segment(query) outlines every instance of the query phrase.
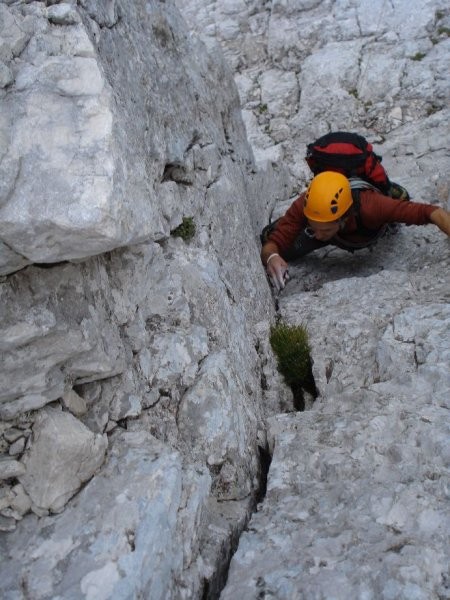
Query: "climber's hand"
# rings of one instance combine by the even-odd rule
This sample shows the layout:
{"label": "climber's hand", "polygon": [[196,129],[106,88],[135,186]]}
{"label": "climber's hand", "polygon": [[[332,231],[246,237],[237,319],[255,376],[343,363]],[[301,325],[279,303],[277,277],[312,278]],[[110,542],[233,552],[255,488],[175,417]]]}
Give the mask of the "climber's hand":
{"label": "climber's hand", "polygon": [[279,291],[285,287],[285,283],[289,278],[288,269],[288,265],[281,256],[275,253],[269,257],[267,262],[266,269],[273,286]]}

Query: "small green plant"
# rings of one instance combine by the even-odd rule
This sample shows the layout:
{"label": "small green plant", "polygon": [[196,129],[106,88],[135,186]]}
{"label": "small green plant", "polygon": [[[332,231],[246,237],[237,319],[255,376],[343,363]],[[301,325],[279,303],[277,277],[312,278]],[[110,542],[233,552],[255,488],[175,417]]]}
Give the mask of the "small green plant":
{"label": "small green plant", "polygon": [[304,326],[289,325],[283,322],[279,322],[271,327],[270,336],[270,342],[273,350],[277,358],[278,368],[288,385],[296,388],[306,383],[310,376],[311,361],[310,354],[310,349],[307,330]]}
{"label": "small green plant", "polygon": [[421,52],[417,52],[417,53],[409,58],[414,61],[421,61],[426,55],[426,54]]}
{"label": "small green plant", "polygon": [[259,110],[260,114],[263,114],[267,112],[268,108],[267,104],[263,104],[259,105]]}
{"label": "small green plant", "polygon": [[194,236],[196,232],[196,228],[195,223],[193,217],[183,217],[182,222],[178,227],[171,231],[171,235],[175,237],[180,237],[186,242],[190,241]]}
{"label": "small green plant", "polygon": [[439,27],[438,29],[438,33],[439,35],[443,35],[445,34],[448,38],[450,35],[450,28],[448,27]]}
{"label": "small green plant", "polygon": [[426,112],[428,116],[429,116],[439,111],[440,109],[440,107],[434,104],[430,104],[432,105],[428,107]]}
{"label": "small green plant", "polygon": [[348,93],[353,96],[357,99],[358,99],[359,95],[358,96],[358,92],[356,88],[351,88],[353,89],[350,89]]}

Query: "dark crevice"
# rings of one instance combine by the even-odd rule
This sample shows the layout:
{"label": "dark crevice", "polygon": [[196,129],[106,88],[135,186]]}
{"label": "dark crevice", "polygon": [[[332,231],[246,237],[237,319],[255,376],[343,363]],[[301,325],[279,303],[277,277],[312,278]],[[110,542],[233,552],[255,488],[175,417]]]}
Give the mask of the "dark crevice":
{"label": "dark crevice", "polygon": [[69,261],[57,261],[59,262],[47,263],[34,263],[29,266],[33,266],[37,268],[45,269],[49,269],[55,267],[60,266],[64,264],[68,264]]}
{"label": "dark crevice", "polygon": [[318,396],[318,391],[315,382],[312,370],[312,365],[310,364],[307,377],[301,384],[294,385],[290,386],[293,394],[293,402],[295,410],[300,411],[305,411],[305,393],[309,394],[315,400]]}
{"label": "dark crevice", "polygon": [[237,549],[242,530],[235,529],[230,536],[222,546],[222,550],[220,562],[217,563],[213,576],[209,579],[204,579],[203,583],[202,600],[219,600],[222,590],[226,587],[231,560]]}
{"label": "dark crevice", "polygon": [[[238,548],[239,540],[243,532],[249,530],[248,526],[252,517],[253,513],[257,512],[259,507],[265,498],[267,491],[268,476],[272,460],[272,456],[269,451],[268,447],[258,446],[259,462],[260,469],[259,474],[259,484],[254,494],[254,502],[253,509],[241,531],[234,531],[229,540],[229,547],[222,549],[224,553],[221,568],[216,569],[214,577],[210,580],[205,580],[202,595],[202,600],[219,600],[222,590],[226,587],[230,565],[232,558]],[[312,370],[312,364],[310,364],[307,377],[302,383],[295,386],[291,386],[294,398],[294,409],[302,412],[305,408],[305,394],[310,394],[315,400],[318,395]]]}
{"label": "dark crevice", "polygon": [[264,499],[266,495],[267,487],[268,475],[272,459],[272,455],[270,453],[267,448],[264,448],[258,445],[260,468],[260,476],[259,487],[255,497],[256,505],[260,504]]}
{"label": "dark crevice", "polygon": [[241,530],[235,530],[230,537],[228,541],[229,543],[228,548],[223,547],[223,558],[220,566],[216,570],[213,578],[209,580],[205,580],[202,595],[202,600],[219,600],[222,591],[225,587],[227,582],[230,564],[233,556],[238,548],[239,541],[243,531],[248,531],[248,525],[254,512],[258,511],[258,506],[264,499],[266,495],[268,477],[272,456],[266,447],[258,446],[260,470],[259,475],[259,484],[254,494],[253,508]]}
{"label": "dark crevice", "polygon": [[[249,531],[249,524],[253,514],[257,511],[262,504],[266,496],[267,491],[268,477],[272,459],[272,455],[269,451],[267,446],[258,446],[257,450],[259,457],[259,484],[254,493],[254,502],[253,509],[241,531],[234,531],[228,540],[229,545],[228,548],[223,548],[223,558],[220,568],[216,569],[214,577],[210,580],[205,580],[203,589],[202,600],[219,600],[222,590],[226,587],[229,570],[232,558],[236,551],[243,531]],[[290,386],[293,394],[293,402],[295,410],[300,411],[305,411],[305,399],[306,393],[315,400],[318,395],[312,370],[312,363],[310,362],[306,378],[300,383]],[[267,379],[262,371],[261,380],[261,385],[262,389],[267,389]],[[255,349],[259,353],[259,344],[255,344]],[[278,305],[276,309],[278,313]]]}
{"label": "dark crevice", "polygon": [[196,130],[193,133],[192,138],[185,151],[184,153],[185,157],[188,153],[196,144],[200,143],[201,137],[200,133]]}
{"label": "dark crevice", "polygon": [[161,180],[162,183],[170,181],[184,185],[191,186],[193,182],[192,178],[192,174],[188,173],[187,168],[183,164],[174,162],[170,162],[165,165],[163,173]]}

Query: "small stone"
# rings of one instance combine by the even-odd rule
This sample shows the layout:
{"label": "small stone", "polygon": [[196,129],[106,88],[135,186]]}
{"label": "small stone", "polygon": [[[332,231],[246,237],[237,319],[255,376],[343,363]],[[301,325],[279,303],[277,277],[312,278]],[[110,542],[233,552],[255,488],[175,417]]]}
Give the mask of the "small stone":
{"label": "small stone", "polygon": [[27,466],[27,473],[19,479],[32,500],[34,513],[36,508],[56,512],[61,511],[66,503],[78,490],[85,481],[89,480],[103,462],[108,442],[106,436],[93,434],[88,428],[69,413],[53,408],[47,407],[37,416],[33,430],[34,441],[24,460]]}
{"label": "small stone", "polygon": [[3,480],[21,476],[26,473],[26,468],[24,464],[16,460],[7,458],[5,459],[0,459],[0,480]]}
{"label": "small stone", "polygon": [[11,501],[10,505],[13,510],[17,512],[21,517],[30,511],[32,503],[30,498],[26,493],[22,485],[23,484],[16,484],[11,490],[12,494],[14,495]]}
{"label": "small stone", "polygon": [[20,429],[13,427],[4,432],[3,436],[5,440],[11,444],[15,442],[17,440],[24,435],[24,431]]}
{"label": "small stone", "polygon": [[2,62],[0,62],[0,88],[4,88],[11,84],[12,83],[14,79],[11,70]]}
{"label": "small stone", "polygon": [[3,486],[1,487],[0,488],[0,511],[2,511],[6,508],[10,506],[11,496],[11,490],[9,487]]}
{"label": "small stone", "polygon": [[396,122],[401,123],[403,118],[403,112],[401,107],[394,107],[389,113],[389,117],[390,117],[392,121]]}
{"label": "small stone", "polygon": [[25,449],[26,442],[26,438],[25,437],[21,437],[12,444],[9,448],[9,455],[12,456],[16,456],[22,454]]}
{"label": "small stone", "polygon": [[32,503],[31,509],[33,513],[39,517],[44,517],[49,515],[50,513],[50,511],[46,509],[44,509]]}
{"label": "small stone", "polygon": [[11,517],[7,517],[0,515],[0,531],[9,532],[14,531],[16,527],[16,521],[15,519]]}
{"label": "small stone", "polygon": [[139,416],[142,411],[142,404],[140,398],[135,395],[131,394],[126,394],[119,398],[116,398],[111,407],[111,417],[114,421],[118,421],[130,417],[134,417]]}
{"label": "small stone", "polygon": [[87,405],[86,400],[79,395],[72,389],[66,393],[62,397],[62,402],[64,407],[74,415],[77,417],[84,415],[87,411]]}
{"label": "small stone", "polygon": [[48,8],[47,13],[47,17],[49,21],[57,25],[72,25],[80,23],[80,17],[75,7],[69,4],[65,3],[54,5]]}

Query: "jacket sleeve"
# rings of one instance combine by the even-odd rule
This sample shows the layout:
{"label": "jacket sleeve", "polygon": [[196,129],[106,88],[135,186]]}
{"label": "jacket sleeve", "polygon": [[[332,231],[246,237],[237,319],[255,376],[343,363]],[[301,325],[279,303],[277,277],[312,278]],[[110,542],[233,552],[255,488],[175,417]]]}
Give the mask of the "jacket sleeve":
{"label": "jacket sleeve", "polygon": [[306,220],[303,213],[304,194],[301,194],[292,204],[283,217],[281,217],[276,226],[275,230],[268,236],[268,240],[274,242],[278,247],[281,252],[288,250],[292,245],[294,241],[306,224]]}
{"label": "jacket sleeve", "polygon": [[364,225],[371,228],[376,228],[380,227],[384,224],[393,222],[402,223],[409,225],[422,225],[430,223],[430,216],[438,207],[433,205],[402,200],[394,199],[372,191],[368,191],[361,194],[361,215]]}

